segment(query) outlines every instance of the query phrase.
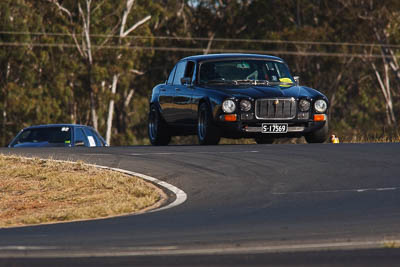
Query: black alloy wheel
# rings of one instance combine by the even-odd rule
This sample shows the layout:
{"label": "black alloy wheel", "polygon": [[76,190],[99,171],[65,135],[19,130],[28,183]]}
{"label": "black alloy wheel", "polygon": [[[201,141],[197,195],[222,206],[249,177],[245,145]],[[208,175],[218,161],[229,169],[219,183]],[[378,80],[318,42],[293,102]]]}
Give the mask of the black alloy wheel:
{"label": "black alloy wheel", "polygon": [[212,116],[209,108],[207,104],[203,102],[200,106],[198,113],[198,126],[197,133],[200,146],[201,145],[216,145],[219,143],[220,139],[220,132],[218,128],[213,124]]}
{"label": "black alloy wheel", "polygon": [[168,145],[171,139],[171,135],[168,133],[168,129],[163,121],[157,108],[153,105],[150,108],[150,110],[148,120],[148,133],[149,139],[152,145],[156,145],[159,146],[164,145]]}
{"label": "black alloy wheel", "polygon": [[313,132],[309,133],[304,136],[308,144],[309,143],[324,143],[328,138],[329,134],[328,121],[326,121],[323,127]]}

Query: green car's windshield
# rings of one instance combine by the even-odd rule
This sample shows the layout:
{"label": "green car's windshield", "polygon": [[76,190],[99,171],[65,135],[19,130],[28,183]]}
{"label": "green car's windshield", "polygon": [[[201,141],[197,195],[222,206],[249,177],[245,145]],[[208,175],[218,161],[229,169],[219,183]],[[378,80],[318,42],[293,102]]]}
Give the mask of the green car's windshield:
{"label": "green car's windshield", "polygon": [[240,59],[236,60],[226,60],[205,62],[200,65],[199,79],[200,83],[216,84],[221,83],[221,84],[226,83],[240,85],[250,84],[253,85],[268,85],[291,84],[295,83],[286,64],[281,62],[268,60],[248,59]]}

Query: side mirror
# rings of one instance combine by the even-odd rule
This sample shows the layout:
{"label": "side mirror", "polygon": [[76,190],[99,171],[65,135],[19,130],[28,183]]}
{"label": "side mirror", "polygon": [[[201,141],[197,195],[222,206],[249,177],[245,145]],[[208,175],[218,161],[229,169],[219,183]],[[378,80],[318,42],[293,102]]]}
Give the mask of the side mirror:
{"label": "side mirror", "polygon": [[299,76],[295,76],[293,77],[297,86],[299,86],[300,78]]}
{"label": "side mirror", "polygon": [[192,81],[191,77],[184,77],[182,78],[181,79],[181,84],[184,85],[190,85]]}
{"label": "side mirror", "polygon": [[85,146],[84,141],[80,140],[79,140],[75,142],[75,146]]}

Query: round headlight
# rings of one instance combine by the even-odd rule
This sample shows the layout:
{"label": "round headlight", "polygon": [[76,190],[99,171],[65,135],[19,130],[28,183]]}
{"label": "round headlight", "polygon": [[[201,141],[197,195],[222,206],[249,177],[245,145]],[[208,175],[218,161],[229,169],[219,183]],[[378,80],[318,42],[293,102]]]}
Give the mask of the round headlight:
{"label": "round headlight", "polygon": [[323,100],[317,100],[314,105],[315,110],[320,113],[324,113],[327,109],[327,102]]}
{"label": "round headlight", "polygon": [[310,105],[311,105],[309,101],[305,99],[301,99],[299,102],[299,107],[300,111],[305,112],[309,110],[310,109]]}
{"label": "round headlight", "polygon": [[250,110],[252,105],[250,101],[248,100],[242,100],[240,103],[240,107],[241,111],[245,111],[246,112]]}
{"label": "round headlight", "polygon": [[235,111],[236,107],[236,105],[234,101],[229,99],[227,100],[225,100],[222,104],[222,110],[226,113],[233,113]]}

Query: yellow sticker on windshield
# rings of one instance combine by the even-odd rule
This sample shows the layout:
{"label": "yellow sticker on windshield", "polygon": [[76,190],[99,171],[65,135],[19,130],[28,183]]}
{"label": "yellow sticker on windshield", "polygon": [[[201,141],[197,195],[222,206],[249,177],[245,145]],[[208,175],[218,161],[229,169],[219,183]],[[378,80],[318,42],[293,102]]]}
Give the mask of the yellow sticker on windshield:
{"label": "yellow sticker on windshield", "polygon": [[283,83],[291,83],[289,84],[280,84],[281,87],[291,87],[293,85],[293,81],[289,78],[280,78],[280,82]]}

